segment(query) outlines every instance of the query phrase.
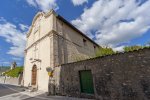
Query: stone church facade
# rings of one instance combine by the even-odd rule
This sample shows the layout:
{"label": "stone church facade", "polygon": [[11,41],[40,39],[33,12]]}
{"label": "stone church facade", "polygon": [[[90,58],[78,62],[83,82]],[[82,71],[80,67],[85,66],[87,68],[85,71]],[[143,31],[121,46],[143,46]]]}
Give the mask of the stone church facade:
{"label": "stone church facade", "polygon": [[46,70],[47,67],[51,67],[53,71],[51,79],[51,81],[52,85],[55,81],[53,80],[57,77],[55,77],[54,67],[57,65],[73,62],[74,62],[76,57],[81,56],[87,57],[90,56],[94,55],[96,48],[98,48],[98,44],[93,41],[79,30],[72,25],[62,17],[61,16],[56,14],[51,8],[49,12],[45,14],[44,12],[38,12],[36,16],[34,18],[28,34],[26,35],[27,39],[25,54],[24,68],[23,81],[23,85],[26,86],[31,85],[36,86],[39,90],[48,91],[48,81],[49,77]]}

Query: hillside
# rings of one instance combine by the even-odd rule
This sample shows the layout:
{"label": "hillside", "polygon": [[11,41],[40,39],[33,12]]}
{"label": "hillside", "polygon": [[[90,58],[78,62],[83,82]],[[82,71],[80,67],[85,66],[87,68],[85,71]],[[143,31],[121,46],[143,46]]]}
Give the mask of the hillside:
{"label": "hillside", "polygon": [[[2,71],[2,72],[5,71],[10,70],[10,67],[8,66],[3,66]],[[1,65],[0,67],[0,72],[1,70]]]}
{"label": "hillside", "polygon": [[23,72],[23,66],[22,66],[15,68],[3,74],[4,77],[6,73],[8,78],[9,76],[12,77],[18,77],[20,73],[21,75]]}

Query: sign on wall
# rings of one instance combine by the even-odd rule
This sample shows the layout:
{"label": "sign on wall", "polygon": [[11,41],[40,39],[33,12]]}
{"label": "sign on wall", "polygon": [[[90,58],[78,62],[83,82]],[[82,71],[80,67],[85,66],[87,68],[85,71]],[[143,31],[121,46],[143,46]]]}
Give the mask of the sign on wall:
{"label": "sign on wall", "polygon": [[51,75],[51,72],[48,72],[48,75]]}
{"label": "sign on wall", "polygon": [[52,68],[51,67],[47,67],[46,70],[47,72],[51,72],[52,70]]}

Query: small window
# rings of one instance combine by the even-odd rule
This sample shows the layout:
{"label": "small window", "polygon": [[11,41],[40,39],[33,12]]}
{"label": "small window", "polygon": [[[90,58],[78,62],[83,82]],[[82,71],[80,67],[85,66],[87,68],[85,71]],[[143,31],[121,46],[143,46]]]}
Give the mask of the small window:
{"label": "small window", "polygon": [[87,42],[84,38],[83,41],[84,46],[87,46]]}
{"label": "small window", "polygon": [[96,50],[96,46],[94,46],[94,50]]}

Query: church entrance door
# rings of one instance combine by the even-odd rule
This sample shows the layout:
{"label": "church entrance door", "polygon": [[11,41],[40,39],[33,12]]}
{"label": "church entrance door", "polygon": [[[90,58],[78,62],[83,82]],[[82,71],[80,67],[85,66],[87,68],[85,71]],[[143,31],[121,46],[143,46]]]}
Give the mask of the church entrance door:
{"label": "church entrance door", "polygon": [[35,64],[32,69],[32,85],[36,85],[37,72],[37,66]]}

